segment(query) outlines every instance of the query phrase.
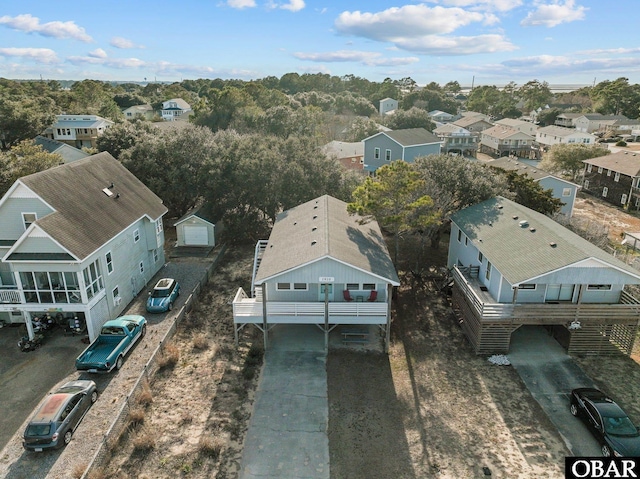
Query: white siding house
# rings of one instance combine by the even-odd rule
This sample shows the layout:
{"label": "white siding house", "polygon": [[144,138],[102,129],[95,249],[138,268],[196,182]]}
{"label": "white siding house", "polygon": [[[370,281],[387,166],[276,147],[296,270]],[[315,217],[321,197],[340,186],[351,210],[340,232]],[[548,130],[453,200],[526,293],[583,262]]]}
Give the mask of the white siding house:
{"label": "white siding house", "polygon": [[162,219],[167,210],[160,199],[108,153],[99,154],[20,178],[0,200],[0,284],[0,320],[6,322],[25,322],[30,333],[30,317],[46,314],[84,318],[90,339],[94,339],[104,321],[119,315],[164,263],[164,235]]}

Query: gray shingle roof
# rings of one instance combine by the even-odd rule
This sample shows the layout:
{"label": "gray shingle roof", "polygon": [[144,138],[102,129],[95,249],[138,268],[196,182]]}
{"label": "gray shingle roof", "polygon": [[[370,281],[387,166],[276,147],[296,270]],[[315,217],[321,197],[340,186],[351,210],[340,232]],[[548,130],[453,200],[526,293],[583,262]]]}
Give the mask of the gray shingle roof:
{"label": "gray shingle roof", "polygon": [[438,137],[424,128],[412,128],[410,129],[405,129],[388,131],[383,133],[403,146],[410,146],[434,143],[439,143],[440,141]]}
{"label": "gray shingle roof", "polygon": [[526,175],[534,180],[538,180],[547,177],[554,176],[547,172],[518,161],[508,157],[501,157],[501,158],[490,160],[486,162],[487,165],[507,171],[514,171],[520,174]]}
{"label": "gray shingle roof", "polygon": [[640,176],[640,153],[620,151],[619,152],[603,156],[585,160],[583,160],[583,163],[611,170],[631,177]]}
{"label": "gray shingle roof", "polygon": [[[627,273],[633,278],[629,283],[640,282],[640,272],[622,262],[571,231],[565,228],[550,218],[503,197],[497,197],[459,211],[452,216],[452,220],[503,276],[512,285],[519,284],[548,273],[590,258],[597,259]],[[519,225],[524,219],[528,222],[527,228]]]}
{"label": "gray shingle roof", "polygon": [[[37,220],[36,224],[80,260],[84,259],[122,231],[146,215],[154,222],[167,212],[167,208],[162,204],[162,200],[108,153],[104,152],[95,155],[24,177],[19,180],[57,211]],[[108,197],[102,190],[113,184],[113,197]]]}
{"label": "gray shingle roof", "polygon": [[366,224],[359,224],[360,216],[348,214],[346,203],[330,196],[325,195],[281,213],[276,220],[270,236],[256,276],[256,285],[270,278],[323,258],[331,258],[375,275],[395,285],[400,283],[377,222],[373,221]]}

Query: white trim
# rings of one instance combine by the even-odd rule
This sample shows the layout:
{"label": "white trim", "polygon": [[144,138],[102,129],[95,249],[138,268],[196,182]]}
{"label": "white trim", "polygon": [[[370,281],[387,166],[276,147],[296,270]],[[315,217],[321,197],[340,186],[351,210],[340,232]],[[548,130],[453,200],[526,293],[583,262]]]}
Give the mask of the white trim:
{"label": "white trim", "polygon": [[175,227],[184,222],[194,217],[210,225],[215,226],[215,224],[210,222],[206,220],[194,213],[175,223],[172,225]]}
{"label": "white trim", "polygon": [[[13,262],[35,262],[31,260],[25,260],[19,261],[13,260],[9,261],[7,260],[8,256],[14,252],[26,239],[30,237],[31,231],[37,229],[44,234],[37,237],[46,237],[59,247],[65,252],[69,254],[73,259],[74,257],[76,263],[83,263],[77,256],[73,254],[52,237],[38,225],[34,222],[29,228],[9,249],[5,256],[1,258],[2,261],[10,263]],[[47,261],[43,261],[39,260],[38,262],[42,263],[46,263],[50,261]],[[50,262],[56,263],[60,263],[60,261],[52,261]]]}
{"label": "white trim", "polygon": [[514,285],[531,282],[548,275],[554,273],[562,271],[568,268],[578,267],[582,265],[583,263],[594,262],[602,265],[616,270],[629,276],[634,277],[640,281],[640,271],[637,275],[610,263],[604,262],[603,260],[593,257],[589,257],[584,259],[568,265],[563,266],[563,267],[548,271],[539,275],[529,278],[523,280],[517,283],[514,283]]}

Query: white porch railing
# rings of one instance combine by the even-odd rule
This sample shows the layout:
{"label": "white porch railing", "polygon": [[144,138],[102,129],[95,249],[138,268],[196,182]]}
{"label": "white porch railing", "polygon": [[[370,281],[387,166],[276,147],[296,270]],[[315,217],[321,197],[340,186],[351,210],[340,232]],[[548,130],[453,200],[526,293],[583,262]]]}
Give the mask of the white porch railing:
{"label": "white porch railing", "polygon": [[[333,324],[342,323],[360,322],[364,324],[385,324],[387,318],[388,306],[386,302],[330,302],[328,306],[329,322]],[[268,323],[315,323],[324,322],[325,306],[324,302],[266,302]],[[263,303],[255,298],[250,298],[240,287],[233,301],[233,314],[235,323],[261,323],[263,319]]]}
{"label": "white porch railing", "polygon": [[16,289],[4,289],[0,288],[0,303],[19,304],[21,303],[20,292]]}

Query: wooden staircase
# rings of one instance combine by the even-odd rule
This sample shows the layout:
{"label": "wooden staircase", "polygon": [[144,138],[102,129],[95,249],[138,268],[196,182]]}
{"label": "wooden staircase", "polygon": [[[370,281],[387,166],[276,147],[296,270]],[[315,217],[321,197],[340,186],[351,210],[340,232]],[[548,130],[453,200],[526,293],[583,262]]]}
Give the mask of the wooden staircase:
{"label": "wooden staircase", "polygon": [[258,301],[262,301],[262,289],[260,288],[256,291],[255,284],[255,279],[265,250],[268,242],[267,240],[259,240],[256,244],[254,256],[253,272],[252,276],[251,291],[252,296],[258,300]]}

